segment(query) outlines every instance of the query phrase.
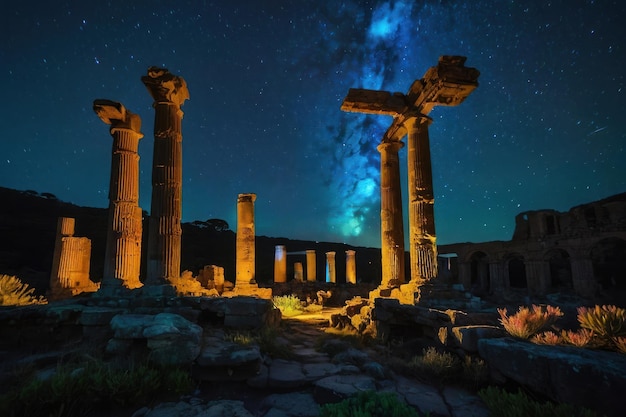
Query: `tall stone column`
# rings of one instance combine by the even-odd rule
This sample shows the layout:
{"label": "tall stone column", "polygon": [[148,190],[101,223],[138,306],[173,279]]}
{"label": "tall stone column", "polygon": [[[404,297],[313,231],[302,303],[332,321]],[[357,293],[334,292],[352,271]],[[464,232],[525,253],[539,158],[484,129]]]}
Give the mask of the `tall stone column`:
{"label": "tall stone column", "polygon": [[405,145],[401,142],[397,141],[381,142],[377,148],[381,155],[381,257],[382,269],[381,288],[387,288],[396,287],[405,282],[404,239],[399,159],[398,151]]}
{"label": "tall stone column", "polygon": [[316,281],[316,254],[315,250],[306,250],[306,255],[307,277],[307,281]]}
{"label": "tall stone column", "polygon": [[183,78],[173,75],[165,68],[150,67],[147,75],[141,78],[154,100],[153,106],[155,110],[153,166],[152,173],[152,192],[149,228],[146,284],[155,285],[168,284],[180,277],[182,198],[182,120],[183,114],[180,107],[189,96],[187,85]]}
{"label": "tall stone column", "polygon": [[275,248],[274,276],[274,283],[283,283],[287,281],[287,257],[286,250],[284,245],[276,245]]}
{"label": "tall stone column", "polygon": [[330,252],[326,252],[326,282],[335,283],[336,283],[336,269],[335,258],[336,252],[332,251],[328,251]]}
{"label": "tall stone column", "polygon": [[104,271],[101,284],[101,289],[109,287],[125,287],[131,289],[141,287],[140,276],[142,228],[142,211],[138,204],[139,198],[139,165],[138,144],[143,135],[140,131],[141,125],[141,120],[139,116],[130,112],[120,103],[108,100],[99,99],[94,101],[93,108],[97,115],[104,123],[111,125],[110,133],[113,138],[111,169],[109,192],[109,212]]}
{"label": "tall stone column", "polygon": [[428,127],[431,121],[429,117],[421,115],[406,118],[404,125],[407,129],[408,137],[407,155],[408,165],[410,256],[411,274],[411,282],[418,284],[426,283],[437,276],[437,254],[434,213],[434,197]]}
{"label": "tall stone column", "polygon": [[303,280],[303,266],[301,262],[295,262],[294,265],[294,280],[300,282],[304,281]]}
{"label": "tall stone column", "polygon": [[250,193],[238,195],[237,206],[237,222],[236,245],[236,278],[235,287],[246,289],[251,285],[256,286],[255,273],[255,234],[254,211],[254,203],[257,195]]}
{"label": "tall stone column", "polygon": [[356,252],[353,250],[348,250],[344,253],[346,253],[346,283],[356,284],[356,260],[355,256]]}

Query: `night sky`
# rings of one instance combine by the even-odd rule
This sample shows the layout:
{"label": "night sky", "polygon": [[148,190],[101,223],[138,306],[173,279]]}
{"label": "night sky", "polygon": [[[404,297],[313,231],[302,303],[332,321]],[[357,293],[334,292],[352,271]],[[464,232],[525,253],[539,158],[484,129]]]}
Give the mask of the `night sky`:
{"label": "night sky", "polygon": [[[435,107],[430,131],[438,242],[442,244],[467,241],[508,240],[512,235],[517,212],[548,208],[565,211],[573,206],[626,191],[626,105],[626,4],[623,0],[489,1],[327,1],[317,0],[279,1],[21,1],[4,4],[0,19],[0,67],[2,78],[0,186],[55,194],[61,200],[92,207],[107,207],[112,139],[106,126],[91,109],[94,98],[117,100],[142,118],[140,205],[146,211],[150,206],[154,114],[151,97],[140,79],[150,66],[163,66],[186,80],[191,97],[183,106],[183,221],[223,218],[235,230],[237,193],[256,192],[256,234],[380,247],[379,153],[375,149],[392,118],[385,116],[368,116],[340,111],[341,102],[351,87],[404,92],[444,55],[465,55],[466,65],[480,70],[479,87],[458,107]],[[401,152],[404,199],[406,195],[406,146]]]}

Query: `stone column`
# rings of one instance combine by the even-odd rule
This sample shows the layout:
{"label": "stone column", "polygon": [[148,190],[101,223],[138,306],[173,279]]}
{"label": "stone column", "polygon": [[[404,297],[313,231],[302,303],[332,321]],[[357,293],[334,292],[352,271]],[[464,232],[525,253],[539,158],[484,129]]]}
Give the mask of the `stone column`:
{"label": "stone column", "polygon": [[407,147],[409,199],[409,218],[411,281],[419,285],[428,282],[437,276],[437,254],[434,212],[434,198],[428,128],[431,120],[428,116],[418,115],[414,117],[408,117],[404,124],[408,132]]}
{"label": "stone column", "polygon": [[237,223],[236,246],[236,278],[235,287],[244,289],[252,285],[256,286],[255,273],[255,235],[254,212],[254,203],[257,195],[250,193],[238,195],[237,206]]}
{"label": "stone column", "polygon": [[353,250],[348,250],[344,253],[346,253],[346,283],[356,284],[357,280],[356,279],[356,261],[355,256],[356,252]]}
{"label": "stone column", "polygon": [[274,283],[285,283],[287,280],[287,257],[286,250],[284,245],[276,245],[275,248],[274,278]]}
{"label": "stone column", "polygon": [[138,144],[143,135],[140,131],[141,125],[141,120],[139,116],[130,112],[120,103],[112,101],[99,99],[94,101],[93,108],[97,115],[104,123],[111,125],[110,133],[113,138],[111,169],[109,192],[109,212],[104,271],[101,284],[101,288],[122,286],[131,289],[141,287],[140,276],[142,228],[142,211],[138,204],[139,198],[139,165]]}
{"label": "stone column", "polygon": [[306,254],[307,276],[307,281],[316,281],[316,254],[315,250],[306,250]]}
{"label": "stone column", "polygon": [[184,79],[174,75],[164,68],[150,67],[147,75],[141,78],[154,100],[153,106],[155,110],[153,166],[152,173],[152,194],[149,227],[146,284],[155,285],[168,284],[180,277],[182,199],[182,120],[183,114],[180,107],[190,96]]}
{"label": "stone column", "polygon": [[336,269],[335,258],[336,252],[332,251],[328,251],[330,252],[326,252],[326,282],[335,283],[336,283]]}
{"label": "stone column", "polygon": [[572,279],[574,290],[577,294],[587,297],[595,296],[598,292],[599,286],[595,278],[593,263],[591,259],[585,256],[580,257],[574,257],[571,259]]}
{"label": "stone column", "polygon": [[294,265],[294,280],[297,281],[302,282],[303,280],[303,266],[301,262],[295,262]]}
{"label": "stone column", "polygon": [[395,141],[380,143],[377,148],[381,155],[381,257],[382,269],[381,288],[388,288],[395,287],[405,282],[404,239],[402,206],[399,159],[398,151],[405,145],[401,142]]}

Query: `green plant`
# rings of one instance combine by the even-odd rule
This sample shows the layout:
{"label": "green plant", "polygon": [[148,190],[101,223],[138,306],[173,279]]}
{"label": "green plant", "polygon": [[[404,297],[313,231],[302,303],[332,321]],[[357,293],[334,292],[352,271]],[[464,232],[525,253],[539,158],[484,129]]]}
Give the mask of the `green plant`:
{"label": "green plant", "polygon": [[409,364],[415,374],[425,376],[430,379],[434,379],[443,382],[451,380],[462,372],[462,364],[459,358],[447,352],[439,352],[433,347],[423,350],[423,355],[414,357]]}
{"label": "green plant", "polygon": [[547,306],[544,308],[533,304],[531,309],[523,306],[519,307],[518,312],[508,317],[506,308],[497,310],[500,315],[500,322],[508,333],[512,336],[523,339],[528,339],[543,329],[554,323],[555,320],[564,315],[559,307]]}
{"label": "green plant", "polygon": [[549,402],[545,402],[541,403],[530,398],[520,390],[516,393],[509,393],[497,387],[492,386],[483,389],[478,392],[480,397],[489,409],[492,416],[521,417],[597,417],[598,413],[582,407],[565,404],[557,404]]}
{"label": "green plant", "polygon": [[614,337],[621,336],[626,334],[626,328],[625,324],[626,316],[626,309],[620,308],[613,305],[605,305],[601,306],[597,305],[593,308],[579,307],[577,319],[581,327],[591,330],[595,334],[604,340],[608,340]]}
{"label": "green plant", "polygon": [[532,336],[531,340],[533,343],[545,345],[553,345],[551,346],[557,345],[561,343],[561,336],[557,333],[550,331],[546,331],[544,332],[538,333]]}
{"label": "green plant", "polygon": [[338,403],[332,404],[327,404],[321,407],[319,417],[377,417],[381,416],[390,417],[413,417],[428,416],[429,414],[421,414],[416,410],[399,400],[396,394],[392,393],[380,393],[369,391],[365,391],[357,394]]}
{"label": "green plant", "polygon": [[33,295],[35,289],[28,286],[28,284],[22,282],[18,277],[6,275],[0,275],[0,306],[21,306],[35,304],[46,304],[47,300],[42,296],[37,297]]}
{"label": "green plant", "polygon": [[275,307],[279,309],[284,317],[293,317],[304,313],[304,308],[300,299],[295,295],[285,295],[283,296],[276,296],[272,297],[272,301]]}

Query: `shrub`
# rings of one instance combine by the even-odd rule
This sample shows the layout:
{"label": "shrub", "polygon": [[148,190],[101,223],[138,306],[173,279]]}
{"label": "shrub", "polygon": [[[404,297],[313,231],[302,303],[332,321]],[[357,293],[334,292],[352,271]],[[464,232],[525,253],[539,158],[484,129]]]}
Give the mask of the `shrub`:
{"label": "shrub", "polygon": [[293,317],[304,313],[304,308],[300,299],[295,295],[286,295],[282,296],[276,296],[272,297],[273,305],[280,310],[283,316],[288,317]]}
{"label": "shrub", "polygon": [[523,339],[528,339],[543,329],[554,323],[555,320],[564,315],[559,307],[547,306],[543,308],[534,304],[531,309],[521,306],[516,314],[507,317],[507,308],[497,310],[500,315],[500,322],[508,333],[512,336]]}
{"label": "shrub", "polygon": [[48,301],[42,296],[37,297],[33,295],[35,288],[29,288],[28,284],[24,283],[18,278],[16,276],[0,275],[0,306],[21,306],[35,304],[44,304]]}
{"label": "shrub", "polygon": [[398,399],[397,395],[393,393],[378,393],[370,391],[361,392],[354,396],[335,404],[327,404],[321,407],[319,417],[377,417],[381,416],[390,417],[413,417],[428,416],[428,414],[423,415]]}
{"label": "shrub", "polygon": [[536,334],[530,339],[534,343],[544,345],[557,345],[561,343],[561,336],[554,332],[550,331],[546,331],[541,333]]}
{"label": "shrub", "polygon": [[594,334],[591,330],[582,328],[577,331],[568,331],[564,330],[561,332],[562,338],[564,342],[572,345],[578,347],[585,347],[590,346],[593,338]]}
{"label": "shrub", "polygon": [[618,351],[626,354],[626,337],[616,337],[612,339],[615,346]]}
{"label": "shrub", "polygon": [[596,305],[593,309],[584,307],[578,308],[578,314],[577,318],[582,328],[588,329],[605,341],[607,341],[615,337],[621,336],[626,334],[626,328],[624,325],[626,318],[626,309],[620,308],[613,305],[604,305],[602,306]]}
{"label": "shrub", "polygon": [[448,381],[459,375],[462,371],[462,365],[459,358],[447,352],[439,352],[433,347],[423,350],[423,355],[414,357],[409,364],[417,375],[421,375],[443,382]]}
{"label": "shrub", "polygon": [[598,417],[597,413],[588,409],[567,404],[556,404],[549,402],[540,403],[531,399],[519,389],[517,393],[509,393],[497,387],[489,387],[479,391],[479,395],[490,411],[490,414],[494,416],[519,417]]}

